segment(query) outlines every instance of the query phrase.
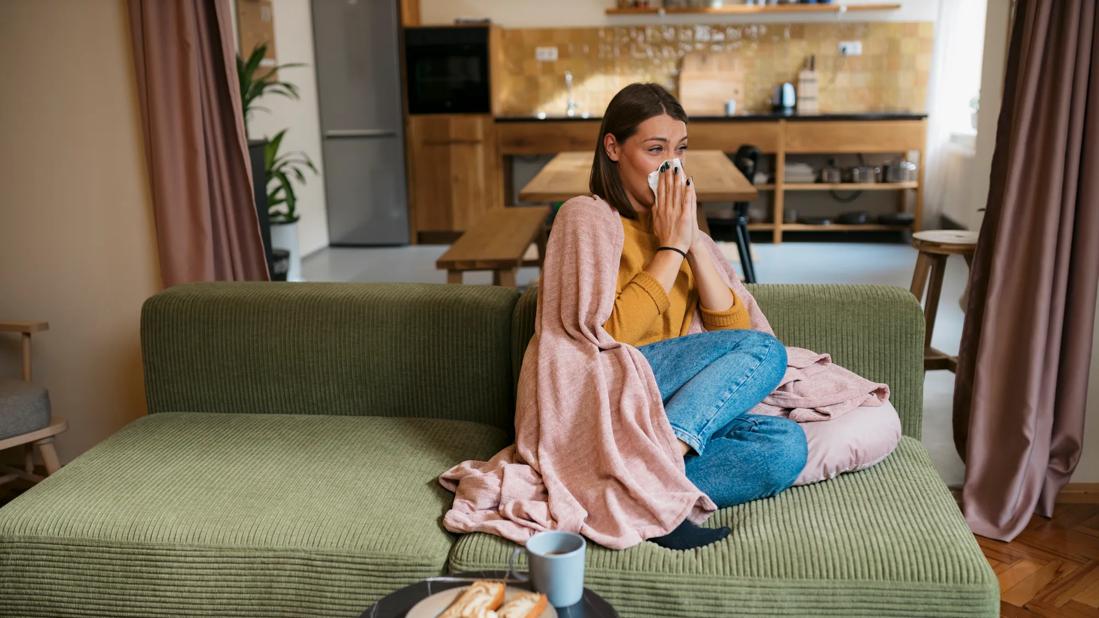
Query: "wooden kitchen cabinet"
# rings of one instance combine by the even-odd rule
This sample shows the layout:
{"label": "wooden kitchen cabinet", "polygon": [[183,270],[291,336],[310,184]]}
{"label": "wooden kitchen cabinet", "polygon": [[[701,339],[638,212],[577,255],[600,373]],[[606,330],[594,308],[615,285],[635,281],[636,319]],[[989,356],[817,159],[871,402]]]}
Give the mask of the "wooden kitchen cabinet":
{"label": "wooden kitchen cabinet", "polygon": [[415,243],[453,241],[486,211],[504,206],[501,166],[494,120],[491,115],[416,115],[407,117],[406,138],[408,166],[411,237]]}
{"label": "wooden kitchen cabinet", "polygon": [[802,121],[785,123],[785,151],[790,154],[807,153],[887,153],[923,149],[927,124],[921,120],[885,120],[881,121]]}
{"label": "wooden kitchen cabinet", "polygon": [[[823,114],[810,117],[790,117],[764,114],[734,118],[699,118],[689,123],[690,148],[700,150],[719,150],[731,155],[743,144],[752,144],[773,161],[770,169],[775,179],[773,183],[754,185],[758,191],[771,193],[771,221],[749,223],[749,230],[770,233],[775,244],[783,241],[783,231],[844,232],[848,231],[913,232],[921,230],[923,206],[926,118],[924,114],[900,112],[895,114]],[[915,220],[914,224],[808,224],[784,222],[787,192],[828,191],[893,191],[897,193],[899,213],[907,211],[907,194],[914,194],[912,209]],[[790,183],[785,182],[786,156],[806,154],[894,153],[903,156],[911,152],[917,152],[918,180],[907,182],[862,184]],[[553,154],[570,151],[591,152],[598,139],[599,120],[497,120],[498,151],[505,178],[511,156]],[[510,180],[505,180],[510,195]]]}
{"label": "wooden kitchen cabinet", "polygon": [[719,150],[733,154],[741,145],[751,144],[759,148],[762,153],[773,154],[780,150],[782,139],[782,127],[780,123],[772,121],[751,122],[701,121],[691,122],[688,127],[690,149],[709,150]]}
{"label": "wooden kitchen cabinet", "polygon": [[593,151],[593,146],[599,138],[600,120],[578,120],[558,121],[533,120],[527,121],[499,123],[496,128],[501,154],[505,156],[520,155],[542,155],[570,151]]}

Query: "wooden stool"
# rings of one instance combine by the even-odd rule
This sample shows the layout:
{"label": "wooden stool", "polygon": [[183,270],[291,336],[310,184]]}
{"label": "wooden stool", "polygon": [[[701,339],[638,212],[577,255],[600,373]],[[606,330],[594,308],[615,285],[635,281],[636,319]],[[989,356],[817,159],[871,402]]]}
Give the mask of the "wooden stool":
{"label": "wooden stool", "polygon": [[547,235],[545,224],[550,212],[549,207],[543,206],[498,208],[488,211],[456,241],[436,262],[436,268],[447,270],[447,282],[461,284],[464,271],[489,270],[493,271],[493,285],[516,288],[516,275],[519,267],[530,264],[530,259],[526,257],[527,250],[533,244],[537,245],[538,253],[536,264],[540,266],[544,257]]}
{"label": "wooden stool", "polygon": [[933,230],[913,233],[912,244],[919,251],[911,286],[911,290],[918,302],[922,302],[930,272],[930,283],[924,308],[925,318],[925,335],[924,364],[925,370],[945,369],[956,372],[957,366],[957,357],[949,355],[931,346],[932,337],[945,269],[948,257],[955,254],[962,255],[966,261],[967,266],[971,266],[978,236],[976,232],[957,230]]}

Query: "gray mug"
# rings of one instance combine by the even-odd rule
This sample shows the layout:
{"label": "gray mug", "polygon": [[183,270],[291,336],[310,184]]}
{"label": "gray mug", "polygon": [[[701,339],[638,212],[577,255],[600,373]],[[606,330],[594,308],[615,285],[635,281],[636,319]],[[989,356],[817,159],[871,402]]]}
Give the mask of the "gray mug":
{"label": "gray mug", "polygon": [[550,604],[556,607],[567,607],[578,603],[582,598],[584,587],[584,572],[586,543],[581,535],[569,532],[557,531],[548,531],[535,534],[525,543],[531,577],[535,590],[547,595]]}

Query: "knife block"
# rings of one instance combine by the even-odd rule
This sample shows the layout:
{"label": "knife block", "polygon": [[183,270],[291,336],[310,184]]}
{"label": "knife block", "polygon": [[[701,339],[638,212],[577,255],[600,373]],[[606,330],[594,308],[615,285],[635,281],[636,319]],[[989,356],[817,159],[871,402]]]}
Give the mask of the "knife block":
{"label": "knife block", "polygon": [[798,73],[797,94],[797,110],[799,114],[814,114],[819,113],[818,92],[818,76],[815,70],[807,69],[803,69]]}

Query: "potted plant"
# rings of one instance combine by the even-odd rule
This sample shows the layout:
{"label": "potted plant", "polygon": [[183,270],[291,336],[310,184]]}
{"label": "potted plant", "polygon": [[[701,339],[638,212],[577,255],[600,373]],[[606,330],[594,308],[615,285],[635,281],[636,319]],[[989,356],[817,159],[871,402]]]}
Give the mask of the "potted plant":
{"label": "potted plant", "polygon": [[[293,183],[304,185],[306,181],[304,170],[308,169],[316,174],[317,170],[310,158],[302,152],[279,153],[287,129],[283,129],[270,139],[248,140],[253,161],[263,161],[262,170],[253,165],[253,175],[259,177],[255,179],[257,210],[273,280],[301,280],[297,224],[299,217],[296,206],[297,198]],[[257,105],[257,100],[265,94],[283,96],[295,100],[299,99],[299,92],[295,84],[277,79],[277,70],[305,66],[300,63],[280,64],[260,73],[260,65],[266,54],[266,45],[261,43],[252,50],[246,60],[237,55],[237,70],[246,130],[251,113],[254,109],[268,110]],[[288,253],[288,266],[281,265],[277,258],[283,252]]]}
{"label": "potted plant", "polygon": [[267,141],[264,150],[264,168],[267,175],[266,203],[270,220],[272,245],[290,251],[288,277],[291,282],[300,280],[301,260],[298,239],[298,225],[299,215],[296,207],[297,197],[294,188],[294,181],[305,185],[304,169],[308,169],[316,174],[317,170],[308,156],[301,152],[279,153],[281,144],[287,130],[283,129]]}

